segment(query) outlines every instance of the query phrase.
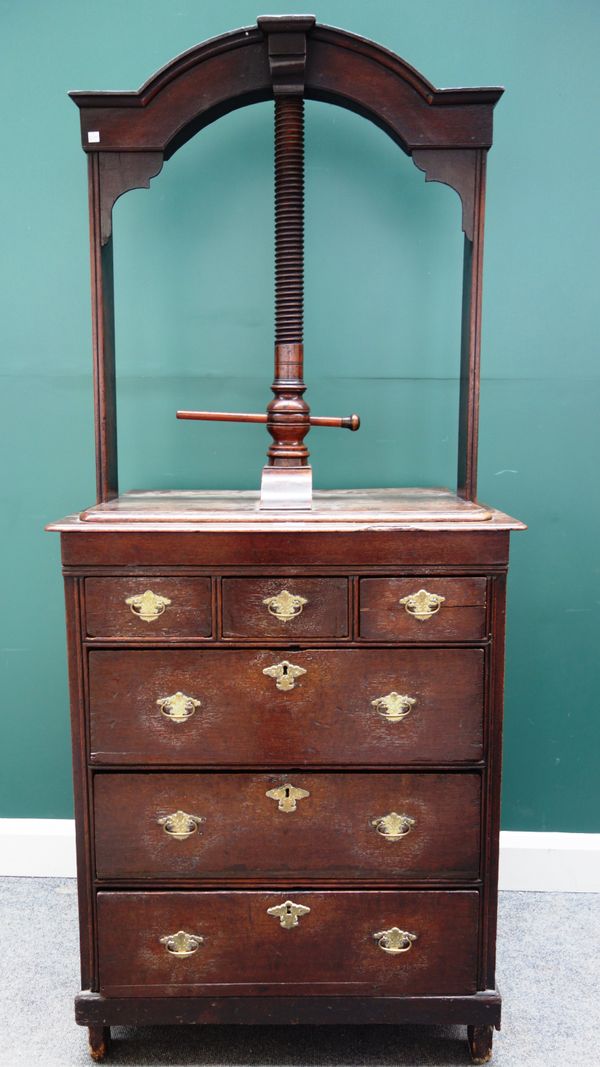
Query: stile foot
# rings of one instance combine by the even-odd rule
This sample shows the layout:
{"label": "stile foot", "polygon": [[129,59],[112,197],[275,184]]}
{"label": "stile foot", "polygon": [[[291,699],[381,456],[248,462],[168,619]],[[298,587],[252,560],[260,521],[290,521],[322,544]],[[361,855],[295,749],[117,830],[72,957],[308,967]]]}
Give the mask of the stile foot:
{"label": "stile foot", "polygon": [[468,1026],[467,1031],[467,1035],[472,1061],[475,1064],[484,1064],[489,1062],[492,1057],[493,1029],[492,1025],[484,1025],[482,1026]]}
{"label": "stile foot", "polygon": [[96,1062],[103,1060],[106,1054],[110,1049],[111,1036],[110,1027],[94,1026],[89,1026],[88,1031],[89,1053],[92,1059]]}

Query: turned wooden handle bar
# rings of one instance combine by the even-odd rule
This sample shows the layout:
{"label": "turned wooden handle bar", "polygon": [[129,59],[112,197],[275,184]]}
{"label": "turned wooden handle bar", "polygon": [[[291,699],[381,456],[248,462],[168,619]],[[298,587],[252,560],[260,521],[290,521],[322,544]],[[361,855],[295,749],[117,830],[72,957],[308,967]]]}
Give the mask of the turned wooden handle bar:
{"label": "turned wooden handle bar", "polygon": [[[201,411],[177,410],[176,417],[183,420],[216,421],[241,422],[259,423],[266,424],[268,417],[266,413],[241,413]],[[310,425],[324,427],[345,428],[355,432],[360,426],[360,418],[356,413],[348,417],[321,417],[309,416]]]}

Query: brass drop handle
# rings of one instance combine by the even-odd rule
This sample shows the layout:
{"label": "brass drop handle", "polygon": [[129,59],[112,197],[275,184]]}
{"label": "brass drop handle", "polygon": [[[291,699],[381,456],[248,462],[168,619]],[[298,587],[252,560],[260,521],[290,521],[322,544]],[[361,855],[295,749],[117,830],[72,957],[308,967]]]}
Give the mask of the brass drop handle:
{"label": "brass drop handle", "polygon": [[168,816],[157,818],[158,825],[163,827],[164,832],[169,836],[177,840],[185,840],[198,831],[200,824],[205,821],[204,817],[200,816],[191,815],[181,810],[180,809]]}
{"label": "brass drop handle", "polygon": [[156,703],[160,708],[162,714],[173,722],[180,724],[192,717],[196,709],[201,706],[201,701],[195,698],[188,696],[180,691],[178,691],[170,696],[158,699]]}
{"label": "brass drop handle", "polygon": [[419,621],[426,621],[433,617],[439,610],[446,598],[438,594],[431,593],[424,589],[421,589],[416,592],[400,599],[399,603],[404,606],[407,613]]}
{"label": "brass drop handle", "polygon": [[179,930],[178,932],[172,935],[168,935],[160,938],[159,942],[164,945],[168,953],[179,958],[186,958],[194,954],[198,949],[204,940],[202,936],[187,933],[183,930]]}
{"label": "brass drop handle", "polygon": [[267,676],[275,680],[276,688],[281,691],[285,692],[293,690],[295,686],[296,679],[306,674],[306,669],[293,664],[286,660],[263,669],[262,673]]}
{"label": "brass drop handle", "polygon": [[417,935],[400,929],[397,926],[392,928],[373,934],[373,938],[377,941],[378,947],[388,954],[398,954],[406,952],[410,950],[413,944],[417,939]]}
{"label": "brass drop handle", "polygon": [[269,597],[263,599],[263,603],[267,608],[270,614],[283,622],[287,622],[301,614],[304,606],[309,602],[307,598],[290,593],[287,589],[283,589],[279,594]]}
{"label": "brass drop handle", "polygon": [[389,841],[397,841],[408,835],[415,824],[415,819],[405,814],[399,814],[393,811],[386,815],[372,820],[371,824],[382,837]]}
{"label": "brass drop handle", "polygon": [[164,612],[167,606],[171,605],[171,600],[150,590],[147,590],[141,594],[133,595],[125,599],[125,603],[129,606],[132,613],[144,621],[149,623],[154,621],[160,617]]}
{"label": "brass drop handle", "polygon": [[386,721],[393,722],[397,722],[401,721],[409,715],[413,706],[417,703],[416,698],[393,691],[386,695],[372,700],[371,704]]}

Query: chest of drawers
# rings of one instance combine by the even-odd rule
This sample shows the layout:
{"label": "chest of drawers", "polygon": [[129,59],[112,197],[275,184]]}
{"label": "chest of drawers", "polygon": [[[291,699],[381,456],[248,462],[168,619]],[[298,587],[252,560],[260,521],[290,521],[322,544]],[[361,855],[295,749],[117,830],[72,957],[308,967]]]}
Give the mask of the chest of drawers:
{"label": "chest of drawers", "polygon": [[213,516],[178,522],[176,499],[169,519],[156,522],[156,502],[121,499],[55,525],[61,532],[67,608],[77,819],[82,988],[76,1002],[77,1021],[89,1027],[92,1056],[104,1055],[111,1025],[156,1022],[466,1022],[474,1057],[484,1060],[491,1047],[491,1028],[500,1023],[500,1001],[494,978],[505,589],[509,531],[518,523],[457,501],[454,522],[402,522],[402,492],[363,494],[361,516],[352,511],[352,494],[344,494],[335,521],[326,509],[292,525],[256,513],[249,498],[240,493],[238,512],[219,522],[219,500],[202,497]]}
{"label": "chest of drawers", "polygon": [[[78,853],[82,989],[76,1000],[76,1020],[89,1028],[91,1055],[100,1060],[108,1047],[111,1026],[156,1023],[466,1023],[473,1061],[488,1061],[501,1010],[495,971],[505,587],[510,532],[523,525],[476,502],[483,232],[486,162],[499,88],[437,89],[404,60],[371,41],[319,23],[310,15],[259,16],[257,24],[204,42],[168,63],[135,93],[75,92],[84,149],[88,156],[97,488],[97,506],[59,523],[66,588]],[[112,208],[118,196],[149,184],[180,146],[231,110],[269,99],[274,106],[274,377],[266,412],[177,411],[180,418],[266,424],[270,440],[259,493],[118,493]],[[338,105],[376,123],[433,182],[449,185],[460,196],[464,251],[458,410],[457,490],[349,490],[313,493],[306,436],[312,426],[359,429],[360,417],[313,416],[304,395],[304,100]],[[435,416],[404,394],[400,403],[373,404],[365,414],[372,427],[388,419],[413,448],[433,447]],[[386,355],[372,380],[384,387],[406,331],[400,308],[393,336],[363,345],[364,376]],[[316,357],[324,362],[351,332],[332,305],[329,335],[320,337]],[[386,297],[382,270],[371,292],[396,304],[398,280],[390,279]],[[372,461],[381,462],[391,428],[371,439]],[[373,314],[366,291],[359,294],[357,314]],[[209,365],[216,374],[225,349],[220,341]],[[360,257],[361,225],[348,217]],[[258,354],[254,335],[239,367]],[[183,313],[198,323],[194,300]],[[428,282],[421,313],[430,315]]]}

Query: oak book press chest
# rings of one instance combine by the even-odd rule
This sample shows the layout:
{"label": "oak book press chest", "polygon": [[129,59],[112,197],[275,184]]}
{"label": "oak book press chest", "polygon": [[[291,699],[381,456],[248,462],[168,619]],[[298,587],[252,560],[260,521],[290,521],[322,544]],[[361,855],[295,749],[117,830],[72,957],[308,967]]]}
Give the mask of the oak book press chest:
{"label": "oak book press chest", "polygon": [[[436,89],[402,59],[368,40],[316,23],[311,16],[259,17],[257,25],[210,40],[176,58],[135,93],[75,92],[89,172],[98,503],[49,527],[61,532],[66,598],[76,803],[82,991],[76,998],[76,1019],[89,1028],[91,1056],[100,1060],[109,1046],[111,1025],[161,1023],[467,1023],[473,1062],[489,1060],[501,1002],[495,983],[495,963],[505,591],[510,531],[523,525],[476,501],[476,480],[484,178],[498,88]],[[233,109],[271,98],[275,108],[275,376],[266,415],[179,411],[179,417],[263,422],[272,438],[260,492],[117,492],[111,212],[122,192],[147,185],[171,155],[202,128]],[[465,245],[457,491],[414,489],[313,492],[305,438],[311,425],[358,428],[359,418],[315,418],[303,397],[303,98],[347,107],[382,127],[431,180],[448,184],[460,194]]]}

